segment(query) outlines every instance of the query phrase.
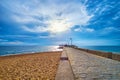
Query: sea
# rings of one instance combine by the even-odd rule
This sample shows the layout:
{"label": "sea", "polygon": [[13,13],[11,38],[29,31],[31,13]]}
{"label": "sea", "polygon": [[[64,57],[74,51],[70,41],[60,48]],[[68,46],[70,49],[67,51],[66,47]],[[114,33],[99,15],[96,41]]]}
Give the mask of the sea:
{"label": "sea", "polygon": [[81,48],[87,49],[100,51],[107,52],[111,52],[116,54],[120,54],[120,46],[78,46]]}
{"label": "sea", "polygon": [[[60,46],[0,46],[0,56],[12,55],[21,54],[31,53],[40,52],[55,51],[61,51],[62,49],[57,48]],[[108,52],[112,52],[118,54],[120,54],[120,46],[80,46],[78,47],[88,49],[101,51]]]}
{"label": "sea", "polygon": [[0,46],[0,56],[12,55],[21,54],[31,53],[40,52],[54,51],[61,51],[62,49],[57,48],[60,46]]}

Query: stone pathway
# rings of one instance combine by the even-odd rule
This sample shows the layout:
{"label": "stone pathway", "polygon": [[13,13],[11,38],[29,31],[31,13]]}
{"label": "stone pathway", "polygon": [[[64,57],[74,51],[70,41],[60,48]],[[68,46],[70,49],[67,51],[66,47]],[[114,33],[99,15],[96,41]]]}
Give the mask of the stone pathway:
{"label": "stone pathway", "polygon": [[[67,48],[67,46],[65,49],[67,52],[68,57],[70,61],[71,66],[74,74],[75,80],[120,80],[120,62],[106,58],[99,56],[93,55],[86,52],[71,48]],[[64,79],[58,79],[61,80],[72,80],[70,79],[66,79],[62,78]],[[65,64],[67,63],[63,64],[63,65],[67,65]],[[66,71],[69,72],[69,70]],[[65,70],[64,68],[63,71]]]}
{"label": "stone pathway", "polygon": [[63,52],[61,56],[61,59],[59,64],[57,73],[55,79],[56,80],[74,80],[74,78],[71,66],[69,62],[68,58],[66,54],[66,51],[64,49]]}

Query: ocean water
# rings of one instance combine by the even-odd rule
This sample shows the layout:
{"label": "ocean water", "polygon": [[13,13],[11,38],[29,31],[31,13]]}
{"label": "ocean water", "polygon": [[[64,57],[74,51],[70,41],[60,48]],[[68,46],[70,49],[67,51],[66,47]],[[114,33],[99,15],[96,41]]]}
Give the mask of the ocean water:
{"label": "ocean water", "polygon": [[40,52],[53,51],[59,51],[62,49],[58,49],[58,46],[0,46],[0,56],[11,55],[17,54],[21,54],[22,53],[23,54],[28,53],[31,52],[29,53]]}
{"label": "ocean water", "polygon": [[[19,54],[23,53],[22,54],[28,53],[31,52],[29,53],[39,52],[54,51],[61,51],[61,49],[58,49],[58,46],[0,46],[0,56],[9,55]],[[111,52],[115,53],[120,54],[120,46],[80,46],[78,47],[88,49],[102,51],[107,52]]]}
{"label": "ocean water", "polygon": [[88,49],[92,50],[96,50],[106,52],[110,52],[120,54],[120,46],[80,46],[78,47]]}

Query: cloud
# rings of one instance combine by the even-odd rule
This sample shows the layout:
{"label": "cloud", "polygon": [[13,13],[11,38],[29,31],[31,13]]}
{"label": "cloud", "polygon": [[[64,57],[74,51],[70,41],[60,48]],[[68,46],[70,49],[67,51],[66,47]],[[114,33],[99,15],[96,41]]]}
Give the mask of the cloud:
{"label": "cloud", "polygon": [[4,39],[0,39],[0,42],[7,41],[9,40]]}
{"label": "cloud", "polygon": [[111,19],[116,20],[120,18],[120,16],[116,16]]}
{"label": "cloud", "polygon": [[32,36],[26,35],[19,35],[15,34],[17,35],[0,35],[1,38],[30,38]]}
{"label": "cloud", "polygon": [[82,29],[81,28],[77,28],[73,30],[77,32],[82,32]]}
{"label": "cloud", "polygon": [[1,42],[0,45],[23,45],[24,43],[25,42],[17,41],[11,41],[9,42]]}
{"label": "cloud", "polygon": [[12,41],[6,40],[1,40],[0,38],[0,45],[38,45],[38,43],[31,43],[20,41],[16,40]]}
{"label": "cloud", "polygon": [[[50,0],[44,1],[44,2],[41,0],[34,0],[30,1],[24,1],[24,3],[22,3],[19,1],[9,1],[5,3],[7,4],[1,4],[13,13],[11,17],[14,21],[20,23],[20,24],[24,24],[22,28],[23,30],[31,32],[35,32],[39,33],[44,32],[49,32],[54,34],[55,33],[61,33],[69,30],[73,28],[71,27],[74,27],[74,25],[87,25],[90,20],[94,15],[89,13],[86,8],[86,5],[81,3],[82,2],[77,3],[79,2],[70,1],[65,3],[64,2],[58,3],[57,0],[52,1]],[[36,26],[31,27],[26,24],[31,24],[31,23],[35,25]],[[85,2],[86,4],[87,0]],[[13,6],[14,4],[14,8]],[[43,24],[45,25],[42,25]]]}
{"label": "cloud", "polygon": [[68,20],[65,19],[63,20],[51,20],[46,23],[48,25],[46,26],[36,26],[32,28],[30,28],[26,26],[22,26],[23,29],[30,32],[34,32],[39,33],[44,32],[57,33],[63,32],[68,30],[72,27],[72,23],[66,21]]}
{"label": "cloud", "polygon": [[[25,39],[36,39],[49,38],[55,38],[55,37],[60,35],[55,35],[52,34],[48,35],[35,35],[37,36],[31,35],[0,35],[0,38],[4,38],[14,39],[18,38],[16,39],[22,39],[20,38]],[[0,42],[4,42],[9,40],[1,39],[0,40]]]}
{"label": "cloud", "polygon": [[13,15],[12,17],[15,21],[16,22],[23,24],[28,23],[38,23],[41,22],[37,19],[30,16],[21,15],[23,16],[19,15]]}
{"label": "cloud", "polygon": [[39,33],[47,31],[46,30],[46,28],[45,27],[37,26],[33,27],[35,28],[30,28],[26,26],[22,26],[21,28],[26,31],[31,32]]}
{"label": "cloud", "polygon": [[115,16],[111,19],[116,20],[120,19],[120,11],[116,14],[115,15]]}
{"label": "cloud", "polygon": [[111,27],[106,27],[102,30],[102,34],[107,34],[113,32],[117,32],[115,31],[120,32],[120,29],[119,28]]}
{"label": "cloud", "polygon": [[54,35],[50,35],[46,36],[37,36],[37,38],[54,38],[56,36]]}
{"label": "cloud", "polygon": [[74,31],[77,32],[92,32],[96,31],[92,28],[79,27],[80,28],[75,28]]}
{"label": "cloud", "polygon": [[86,31],[89,32],[94,32],[95,30],[91,28],[86,28]]}
{"label": "cloud", "polygon": [[20,45],[25,43],[21,41],[11,41],[4,39],[0,39],[0,45]]}
{"label": "cloud", "polygon": [[52,44],[57,45],[62,45],[63,43],[63,45],[67,43],[66,41],[57,41]]}
{"label": "cloud", "polygon": [[[110,34],[115,35],[113,34],[117,35],[119,35],[115,33],[117,32],[118,34],[120,32],[120,28],[114,27],[105,27],[102,29],[96,30],[96,34],[97,36],[101,36],[112,35]],[[116,36],[110,36],[113,37],[118,37]]]}

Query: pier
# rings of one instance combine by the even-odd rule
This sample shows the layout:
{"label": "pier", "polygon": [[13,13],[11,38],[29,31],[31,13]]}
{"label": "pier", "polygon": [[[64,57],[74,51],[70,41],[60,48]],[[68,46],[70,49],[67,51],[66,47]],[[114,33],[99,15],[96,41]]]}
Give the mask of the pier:
{"label": "pier", "polygon": [[120,62],[118,61],[107,58],[100,56],[92,54],[88,52],[83,51],[78,49],[68,47],[64,47],[61,57],[61,58],[58,68],[55,80],[120,80]]}

